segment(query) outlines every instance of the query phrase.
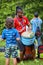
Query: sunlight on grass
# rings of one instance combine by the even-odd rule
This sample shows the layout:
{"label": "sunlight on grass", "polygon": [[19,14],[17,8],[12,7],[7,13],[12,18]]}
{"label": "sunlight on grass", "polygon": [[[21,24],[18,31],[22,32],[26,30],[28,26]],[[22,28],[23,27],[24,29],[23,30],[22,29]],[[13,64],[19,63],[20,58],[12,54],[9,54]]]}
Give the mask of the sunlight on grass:
{"label": "sunlight on grass", "polygon": [[5,41],[0,41],[0,47],[5,46]]}
{"label": "sunlight on grass", "polygon": [[[43,60],[38,59],[37,58],[38,62],[34,60],[30,60],[24,61],[23,62],[22,64],[20,63],[22,62],[18,63],[18,65],[43,65]],[[5,61],[4,52],[0,52],[0,65],[5,65]],[[3,42],[0,42],[0,47],[5,46],[5,41],[1,41]],[[10,65],[13,65],[12,58],[10,58]]]}
{"label": "sunlight on grass", "polygon": [[[21,62],[17,65],[43,65],[43,60],[36,59],[40,62],[37,62],[33,60],[31,60],[23,61],[23,64],[21,64]],[[4,53],[2,52],[0,52],[0,65],[5,65],[5,60]],[[12,58],[10,60],[10,65],[13,65]]]}

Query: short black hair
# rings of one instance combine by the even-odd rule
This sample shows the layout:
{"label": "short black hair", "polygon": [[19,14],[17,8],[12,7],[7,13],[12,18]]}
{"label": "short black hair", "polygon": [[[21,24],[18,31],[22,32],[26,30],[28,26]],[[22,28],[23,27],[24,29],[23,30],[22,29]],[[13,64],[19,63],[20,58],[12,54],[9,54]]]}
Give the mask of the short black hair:
{"label": "short black hair", "polygon": [[7,17],[6,19],[6,23],[5,24],[6,28],[10,29],[11,28],[13,27],[13,23],[14,21],[12,17]]}
{"label": "short black hair", "polygon": [[38,12],[35,12],[34,15],[36,17],[40,16],[39,15]]}
{"label": "short black hair", "polygon": [[16,16],[19,9],[20,10],[22,11],[22,8],[19,6],[17,6],[16,9]]}

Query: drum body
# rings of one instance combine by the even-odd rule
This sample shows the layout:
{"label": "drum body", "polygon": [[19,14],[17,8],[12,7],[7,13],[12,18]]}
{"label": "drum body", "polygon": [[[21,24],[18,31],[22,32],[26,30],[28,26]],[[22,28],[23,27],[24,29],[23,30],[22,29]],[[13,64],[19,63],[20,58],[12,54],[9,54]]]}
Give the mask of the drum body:
{"label": "drum body", "polygon": [[35,52],[34,45],[29,45],[31,46],[25,46],[25,54],[24,59],[35,59]]}
{"label": "drum body", "polygon": [[33,36],[32,38],[23,36],[21,36],[21,40],[23,44],[25,47],[25,54],[24,59],[29,59],[27,58],[31,59],[34,59],[35,58],[35,54],[34,43],[35,37]]}
{"label": "drum body", "polygon": [[31,38],[29,38],[21,37],[21,40],[24,45],[29,46],[33,44],[34,43],[35,37]]}

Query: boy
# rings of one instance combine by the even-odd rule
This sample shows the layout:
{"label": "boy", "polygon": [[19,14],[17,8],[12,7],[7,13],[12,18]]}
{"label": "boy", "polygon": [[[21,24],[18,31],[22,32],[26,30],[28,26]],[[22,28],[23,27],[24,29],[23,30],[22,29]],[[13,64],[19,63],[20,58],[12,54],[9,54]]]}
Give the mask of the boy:
{"label": "boy", "polygon": [[9,65],[10,59],[11,54],[12,55],[13,61],[13,65],[17,65],[17,59],[16,61],[17,55],[17,46],[16,39],[17,41],[21,39],[20,38],[19,34],[17,30],[13,28],[13,21],[14,23],[13,18],[8,17],[6,20],[6,24],[5,22],[6,29],[3,30],[2,35],[2,40],[5,40],[6,38],[6,44],[5,53],[6,61],[5,65]]}
{"label": "boy", "polygon": [[[42,20],[39,18],[39,15],[38,12],[36,12],[34,13],[34,18],[30,21],[32,25],[33,31],[35,34],[38,42],[38,46],[41,45],[41,32],[40,32],[41,31]],[[37,32],[38,32],[38,33]],[[36,33],[37,33],[37,34]]]}

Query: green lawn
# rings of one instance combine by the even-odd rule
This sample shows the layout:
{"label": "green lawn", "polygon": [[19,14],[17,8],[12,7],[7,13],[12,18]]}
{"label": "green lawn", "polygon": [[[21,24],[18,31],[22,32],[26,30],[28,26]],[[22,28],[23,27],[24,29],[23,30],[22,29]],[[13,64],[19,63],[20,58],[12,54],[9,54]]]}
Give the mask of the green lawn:
{"label": "green lawn", "polygon": [[[25,63],[23,64],[22,65],[43,65],[43,60],[40,60],[38,59],[39,62],[37,62],[33,60],[23,61]],[[5,59],[3,51],[2,53],[1,53],[0,51],[0,65],[5,65]],[[9,60],[11,60],[10,63],[10,65],[13,65],[12,58]],[[21,64],[20,62],[18,65],[21,65]]]}
{"label": "green lawn", "polygon": [[[39,62],[37,62],[34,60],[22,61],[25,63],[23,64],[22,65],[43,65],[43,60],[37,59]],[[5,65],[5,61],[4,52],[0,52],[0,65]],[[0,41],[0,47],[3,46],[5,46],[5,41],[3,42]],[[11,57],[10,65],[13,65],[12,59]],[[18,65],[21,65],[21,64],[20,62]]]}
{"label": "green lawn", "polygon": [[5,41],[1,41],[0,39],[0,47],[5,46]]}

